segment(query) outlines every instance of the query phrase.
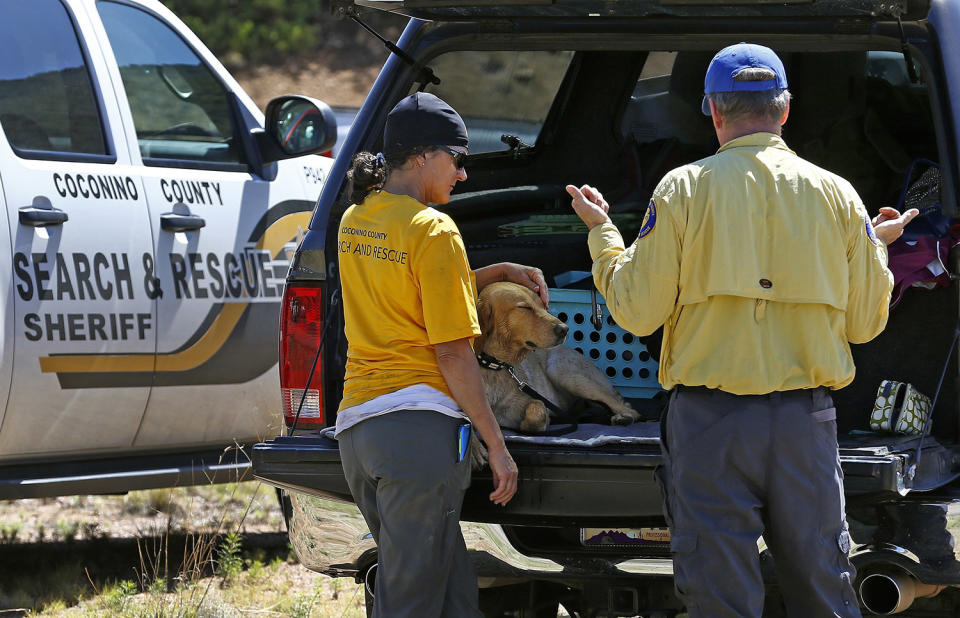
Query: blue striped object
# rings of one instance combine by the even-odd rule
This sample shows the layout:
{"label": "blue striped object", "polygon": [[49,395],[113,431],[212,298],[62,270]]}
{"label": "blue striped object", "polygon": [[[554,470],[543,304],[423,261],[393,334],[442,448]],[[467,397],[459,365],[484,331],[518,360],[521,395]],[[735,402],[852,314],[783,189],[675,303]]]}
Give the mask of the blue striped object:
{"label": "blue striped object", "polygon": [[550,312],[564,322],[570,328],[565,345],[577,350],[593,361],[609,379],[624,398],[651,398],[662,390],[657,378],[658,364],[650,355],[645,346],[635,336],[618,326],[608,312],[602,296],[598,292],[597,296],[603,315],[603,322],[600,330],[596,330],[590,319],[592,311],[591,292],[587,290],[559,289],[550,289]]}

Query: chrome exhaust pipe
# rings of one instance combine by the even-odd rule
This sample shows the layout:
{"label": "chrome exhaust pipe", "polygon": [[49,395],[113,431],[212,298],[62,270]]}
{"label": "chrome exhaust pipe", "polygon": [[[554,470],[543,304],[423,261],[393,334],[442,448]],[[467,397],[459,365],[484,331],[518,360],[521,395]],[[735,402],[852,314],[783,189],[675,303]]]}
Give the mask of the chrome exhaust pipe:
{"label": "chrome exhaust pipe", "polygon": [[909,608],[917,598],[927,598],[935,596],[946,587],[942,585],[924,584],[906,572],[900,570],[893,572],[873,573],[863,578],[858,590],[862,606],[874,614],[881,615],[890,615],[900,613]]}
{"label": "chrome exhaust pipe", "polygon": [[371,599],[375,596],[375,589],[376,571],[378,567],[378,563],[373,563],[366,571],[364,575],[364,583],[365,589]]}

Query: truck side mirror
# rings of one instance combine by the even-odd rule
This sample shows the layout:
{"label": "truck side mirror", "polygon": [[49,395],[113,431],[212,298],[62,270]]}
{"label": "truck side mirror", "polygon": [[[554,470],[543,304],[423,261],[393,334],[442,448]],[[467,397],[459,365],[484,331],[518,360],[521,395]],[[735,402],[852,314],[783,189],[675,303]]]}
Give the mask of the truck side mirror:
{"label": "truck side mirror", "polygon": [[276,161],[330,150],[337,140],[337,129],[335,115],[329,106],[322,101],[299,95],[285,95],[271,100],[265,109],[265,130],[256,129],[251,132],[258,145],[263,165]]}

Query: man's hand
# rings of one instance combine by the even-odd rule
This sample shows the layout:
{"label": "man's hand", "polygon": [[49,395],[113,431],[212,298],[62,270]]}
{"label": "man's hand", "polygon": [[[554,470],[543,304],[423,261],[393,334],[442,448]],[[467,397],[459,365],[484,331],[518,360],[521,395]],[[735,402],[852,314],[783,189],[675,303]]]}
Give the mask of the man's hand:
{"label": "man's hand", "polygon": [[882,207],[879,214],[871,221],[876,235],[884,244],[888,246],[902,235],[904,226],[919,214],[918,209],[909,209],[901,215],[896,209],[888,207]]}
{"label": "man's hand", "polygon": [[578,189],[573,185],[566,185],[566,191],[572,196],[572,208],[589,229],[610,221],[608,214],[609,206],[599,191],[588,185],[584,185]]}
{"label": "man's hand", "polygon": [[507,504],[517,491],[518,468],[505,446],[501,446],[495,450],[488,447],[488,462],[493,476],[494,490],[489,497],[491,501],[502,506]]}

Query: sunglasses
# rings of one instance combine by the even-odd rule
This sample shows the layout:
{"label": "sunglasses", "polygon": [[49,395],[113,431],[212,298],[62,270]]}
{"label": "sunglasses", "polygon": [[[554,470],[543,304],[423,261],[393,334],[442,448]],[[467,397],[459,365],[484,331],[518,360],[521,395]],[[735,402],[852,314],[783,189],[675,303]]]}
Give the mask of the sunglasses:
{"label": "sunglasses", "polygon": [[446,152],[453,156],[454,162],[456,166],[459,170],[463,170],[465,166],[468,157],[467,153],[461,152],[450,148],[445,146],[439,145],[437,148]]}

